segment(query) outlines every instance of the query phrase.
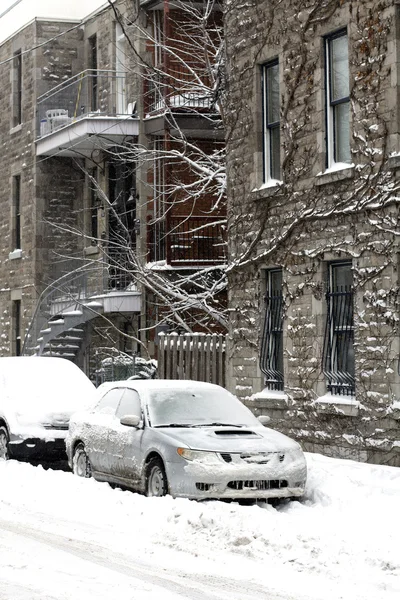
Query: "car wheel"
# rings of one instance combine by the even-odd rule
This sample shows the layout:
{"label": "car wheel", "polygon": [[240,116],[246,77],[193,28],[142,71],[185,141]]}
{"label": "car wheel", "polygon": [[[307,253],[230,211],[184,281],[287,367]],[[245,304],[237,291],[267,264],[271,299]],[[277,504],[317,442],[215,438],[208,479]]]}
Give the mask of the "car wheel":
{"label": "car wheel", "polygon": [[8,448],[9,438],[8,432],[4,426],[0,426],[0,459],[7,460],[8,460],[9,456]]}
{"label": "car wheel", "polygon": [[72,463],[73,471],[74,474],[80,477],[89,478],[92,476],[92,472],[91,465],[84,446],[81,442],[76,447],[74,451]]}
{"label": "car wheel", "polygon": [[168,491],[168,485],[167,478],[163,462],[160,458],[155,457],[149,461],[146,471],[146,495],[159,497],[167,495]]}

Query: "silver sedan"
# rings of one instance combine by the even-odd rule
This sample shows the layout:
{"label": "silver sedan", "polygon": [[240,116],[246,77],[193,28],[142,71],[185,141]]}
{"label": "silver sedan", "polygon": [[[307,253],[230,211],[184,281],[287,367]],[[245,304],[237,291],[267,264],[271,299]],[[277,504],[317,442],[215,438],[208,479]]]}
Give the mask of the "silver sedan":
{"label": "silver sedan", "polygon": [[104,384],[98,388],[99,398],[93,409],[72,416],[66,441],[69,464],[75,474],[122,486],[152,496],[167,495],[197,499],[261,499],[302,497],[306,482],[306,462],[299,444],[282,434],[266,427],[237,398],[220,386],[202,382],[163,380],[129,380]]}

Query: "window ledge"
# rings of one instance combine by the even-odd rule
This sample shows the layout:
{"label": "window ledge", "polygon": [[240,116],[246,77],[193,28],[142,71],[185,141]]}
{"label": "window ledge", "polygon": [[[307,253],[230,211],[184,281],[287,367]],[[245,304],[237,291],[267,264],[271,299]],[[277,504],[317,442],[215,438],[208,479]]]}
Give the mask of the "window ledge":
{"label": "window ledge", "polygon": [[354,417],[358,416],[360,404],[360,402],[354,399],[354,397],[335,395],[329,393],[316,399],[312,404],[316,407],[317,413],[331,414],[335,414],[343,416],[349,416]]}
{"label": "window ledge", "polygon": [[251,193],[255,195],[257,199],[261,199],[266,198],[273,195],[278,192],[283,184],[283,182],[279,180],[271,180],[252,190]]}
{"label": "window ledge", "polygon": [[15,126],[10,129],[10,134],[13,134],[18,132],[22,130],[22,123],[21,123]]}
{"label": "window ledge", "polygon": [[332,167],[322,172],[317,175],[316,184],[318,186],[324,185],[353,178],[355,169],[354,168],[354,164],[341,163],[337,163]]}
{"label": "window ledge", "polygon": [[288,405],[288,396],[284,392],[276,391],[265,388],[260,392],[253,394],[250,398],[250,402],[266,402],[269,408],[275,408],[286,409]]}
{"label": "window ledge", "polygon": [[395,401],[390,407],[389,405],[388,414],[389,416],[394,419],[400,421],[400,401]]}
{"label": "window ledge", "polygon": [[9,260],[13,260],[22,258],[22,249],[16,249],[11,252],[10,252],[8,256]]}
{"label": "window ledge", "polygon": [[389,156],[388,163],[388,168],[393,170],[400,169],[400,153],[396,153]]}
{"label": "window ledge", "polygon": [[84,248],[84,255],[87,256],[98,254],[99,250],[98,244],[93,246],[88,246]]}

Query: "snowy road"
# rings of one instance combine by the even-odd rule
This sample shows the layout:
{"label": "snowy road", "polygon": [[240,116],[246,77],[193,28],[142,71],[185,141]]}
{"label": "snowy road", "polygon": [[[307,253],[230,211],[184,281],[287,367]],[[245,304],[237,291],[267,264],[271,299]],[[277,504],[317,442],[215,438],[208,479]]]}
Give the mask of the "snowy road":
{"label": "snowy road", "polygon": [[400,469],[364,465],[307,454],[309,465],[309,483],[306,501],[288,503],[277,510],[271,507],[247,507],[217,502],[201,503],[169,498],[148,498],[118,490],[91,480],[83,480],[61,471],[50,471],[12,461],[0,463],[0,600],[79,600],[84,599],[143,600],[147,599],[186,600],[396,600],[400,597],[400,528],[398,516],[400,501]]}

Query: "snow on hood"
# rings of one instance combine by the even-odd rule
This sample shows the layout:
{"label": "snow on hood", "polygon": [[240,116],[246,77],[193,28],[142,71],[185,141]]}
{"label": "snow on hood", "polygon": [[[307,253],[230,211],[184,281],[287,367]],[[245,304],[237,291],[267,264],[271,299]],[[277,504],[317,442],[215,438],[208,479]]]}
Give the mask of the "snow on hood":
{"label": "snow on hood", "polygon": [[165,436],[173,439],[178,444],[184,443],[191,449],[219,452],[274,452],[288,450],[294,450],[299,448],[299,444],[281,433],[260,425],[255,427],[227,427],[158,428],[154,431],[162,432]]}

